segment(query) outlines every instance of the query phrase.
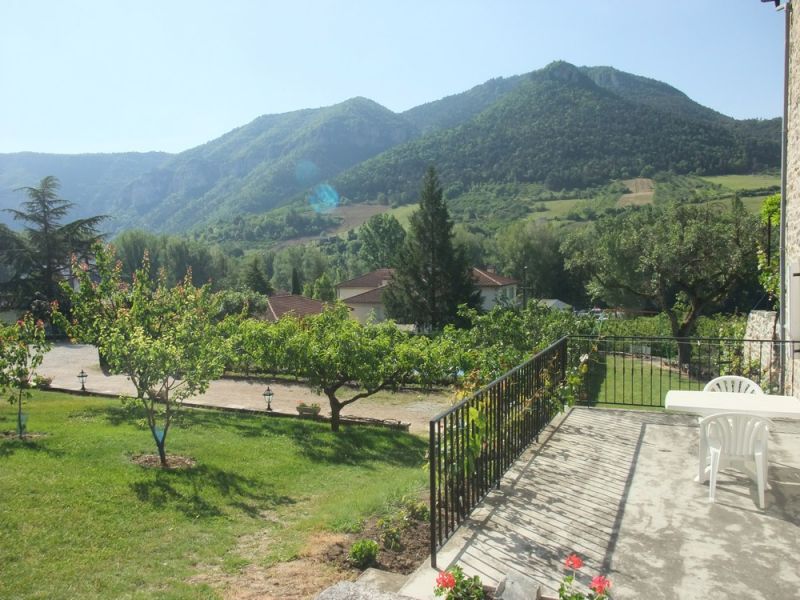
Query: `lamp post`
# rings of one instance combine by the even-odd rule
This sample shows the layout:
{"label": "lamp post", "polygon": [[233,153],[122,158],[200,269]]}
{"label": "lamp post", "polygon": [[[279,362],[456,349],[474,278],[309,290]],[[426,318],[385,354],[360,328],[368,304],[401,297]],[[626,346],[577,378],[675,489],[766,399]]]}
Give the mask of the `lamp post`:
{"label": "lamp post", "polygon": [[274,394],[268,385],[266,389],[262,395],[264,399],[267,404],[267,411],[272,413],[271,400]]}
{"label": "lamp post", "polygon": [[86,374],[82,368],[81,371],[77,376],[80,381],[81,385],[81,392],[86,392],[85,383],[86,378],[88,377],[87,372]]}

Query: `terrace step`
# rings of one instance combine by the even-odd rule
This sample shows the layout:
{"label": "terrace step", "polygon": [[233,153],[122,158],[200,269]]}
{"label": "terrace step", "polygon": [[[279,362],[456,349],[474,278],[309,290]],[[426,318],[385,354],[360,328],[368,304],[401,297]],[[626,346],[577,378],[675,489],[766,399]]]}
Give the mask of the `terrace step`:
{"label": "terrace step", "polygon": [[370,585],[362,583],[344,581],[336,584],[326,589],[317,596],[315,600],[414,600],[405,596],[392,592],[383,592]]}

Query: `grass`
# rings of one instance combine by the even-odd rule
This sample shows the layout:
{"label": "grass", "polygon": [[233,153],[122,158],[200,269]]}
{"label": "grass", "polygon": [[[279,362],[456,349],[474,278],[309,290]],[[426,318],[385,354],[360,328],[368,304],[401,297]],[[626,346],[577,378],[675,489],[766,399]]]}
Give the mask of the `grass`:
{"label": "grass", "polygon": [[746,190],[766,188],[774,186],[780,186],[780,175],[756,174],[751,175],[729,175],[702,177],[702,179],[711,183],[719,185],[732,190]]}
{"label": "grass", "polygon": [[[26,441],[0,438],[0,559],[4,565],[0,585],[1,598],[218,598],[218,592],[207,586],[189,583],[187,579],[213,564],[227,572],[255,562],[265,565],[293,558],[316,531],[356,528],[364,517],[381,512],[388,503],[424,487],[425,474],[421,467],[425,442],[415,436],[378,428],[352,427],[333,435],[324,423],[197,410],[185,410],[180,425],[169,431],[167,453],[192,456],[198,463],[191,471],[164,471],[139,467],[131,461],[131,455],[155,451],[149,432],[136,423],[139,416],[114,401],[38,392],[28,406],[30,431],[46,434]],[[238,537],[261,533],[269,538],[268,552],[250,557],[235,548]],[[0,430],[14,429],[14,410],[10,405],[0,406]]]}
{"label": "grass", "polygon": [[618,354],[609,354],[593,364],[587,385],[588,396],[590,400],[595,399],[595,406],[623,406],[633,408],[663,408],[666,392],[672,389],[701,390],[705,383],[677,371],[664,363],[661,358],[644,359]]}

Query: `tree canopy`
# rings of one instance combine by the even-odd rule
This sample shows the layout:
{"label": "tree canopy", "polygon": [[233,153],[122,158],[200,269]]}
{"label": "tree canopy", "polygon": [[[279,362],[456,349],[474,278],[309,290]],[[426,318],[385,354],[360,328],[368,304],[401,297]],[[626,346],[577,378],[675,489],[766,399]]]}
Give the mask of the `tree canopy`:
{"label": "tree canopy", "polygon": [[58,196],[60,184],[58,179],[51,175],[42,179],[37,187],[27,187],[19,188],[28,196],[19,209],[7,209],[15,219],[26,224],[24,232],[19,234],[5,228],[0,234],[4,248],[0,256],[6,263],[6,280],[3,287],[15,297],[17,304],[24,304],[37,291],[45,295],[48,300],[58,299],[59,295],[59,283],[68,272],[72,254],[86,255],[99,236],[97,226],[107,217],[97,216],[61,223],[74,204]]}
{"label": "tree canopy", "polygon": [[129,286],[121,278],[121,264],[114,260],[111,249],[95,246],[98,282],[93,282],[89,272],[78,264],[73,265],[73,273],[80,283],[77,292],[64,285],[64,289],[72,304],[72,321],[68,322],[62,315],[59,320],[71,337],[81,342],[94,344],[107,362],[112,373],[127,375],[137,390],[136,401],[145,409],[147,422],[158,450],[162,465],[166,465],[165,443],[171,423],[183,400],[204,391],[211,380],[222,374],[225,355],[225,343],[214,320],[220,308],[208,285],[198,288],[192,286],[190,271],[182,283],[172,287],[168,286],[163,271],[156,279],[150,277],[150,266],[146,256]]}
{"label": "tree canopy", "polygon": [[757,226],[754,218],[747,214],[741,202],[734,199],[727,208],[712,204],[697,205],[675,202],[628,209],[618,216],[602,218],[590,226],[571,235],[564,244],[568,269],[589,276],[589,293],[611,305],[652,305],[667,314],[675,338],[685,337],[691,334],[698,318],[724,303],[740,285],[752,279],[755,273]]}

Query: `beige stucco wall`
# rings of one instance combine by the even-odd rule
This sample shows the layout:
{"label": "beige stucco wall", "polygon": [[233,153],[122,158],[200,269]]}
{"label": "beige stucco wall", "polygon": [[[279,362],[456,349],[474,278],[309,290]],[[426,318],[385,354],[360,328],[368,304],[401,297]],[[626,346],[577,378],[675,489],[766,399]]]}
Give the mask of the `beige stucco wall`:
{"label": "beige stucco wall", "polygon": [[348,304],[344,303],[352,309],[350,314],[352,318],[362,323],[366,323],[371,317],[374,323],[382,322],[386,320],[385,310],[383,306],[379,304]]}
{"label": "beige stucco wall", "polygon": [[370,291],[373,287],[351,287],[346,288],[337,288],[337,299],[342,300]]}
{"label": "beige stucco wall", "polygon": [[517,292],[516,285],[510,285],[499,288],[493,287],[481,287],[479,288],[482,300],[482,308],[487,311],[490,310],[502,300],[509,301],[516,301]]}
{"label": "beige stucco wall", "polygon": [[[788,105],[787,120],[786,188],[785,199],[786,204],[785,259],[784,285],[787,292],[785,322],[788,324],[800,321],[800,301],[795,290],[792,294],[792,269],[800,264],[800,11],[791,2],[787,9],[790,26],[789,31],[789,80],[787,86]],[[786,365],[791,372],[786,374],[789,381],[800,381],[800,361],[791,357]],[[791,336],[787,330],[787,339]],[[798,395],[798,389],[793,394]]]}

